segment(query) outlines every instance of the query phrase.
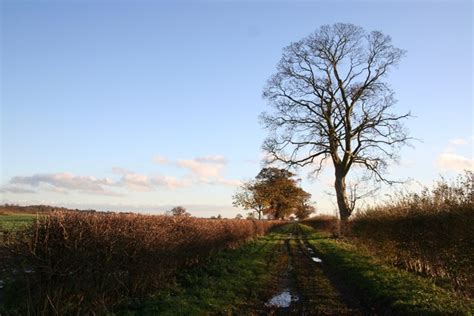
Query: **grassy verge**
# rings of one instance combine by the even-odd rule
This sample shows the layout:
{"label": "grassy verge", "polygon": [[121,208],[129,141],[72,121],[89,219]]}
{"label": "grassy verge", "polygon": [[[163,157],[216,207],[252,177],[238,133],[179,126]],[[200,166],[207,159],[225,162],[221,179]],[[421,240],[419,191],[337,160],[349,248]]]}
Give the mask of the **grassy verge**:
{"label": "grassy verge", "polygon": [[373,257],[362,253],[353,246],[330,238],[320,233],[315,232],[312,228],[301,225],[303,230],[312,245],[319,251],[324,263],[343,279],[345,283],[361,296],[361,300],[368,306],[373,306],[377,309],[384,310],[391,313],[403,315],[472,315],[474,311],[474,304],[466,299],[461,298],[455,293],[442,288],[438,287],[430,280],[391,266],[385,265],[378,261]]}
{"label": "grassy verge", "polygon": [[179,274],[175,283],[171,286],[151,296],[147,301],[131,304],[116,313],[119,315],[233,315],[239,315],[252,314],[252,309],[256,306],[261,305],[261,294],[269,280],[275,260],[276,248],[281,242],[280,238],[282,233],[286,231],[288,227],[281,227],[268,235],[235,249],[228,249],[222,251],[208,260],[208,262],[197,268],[185,271]]}

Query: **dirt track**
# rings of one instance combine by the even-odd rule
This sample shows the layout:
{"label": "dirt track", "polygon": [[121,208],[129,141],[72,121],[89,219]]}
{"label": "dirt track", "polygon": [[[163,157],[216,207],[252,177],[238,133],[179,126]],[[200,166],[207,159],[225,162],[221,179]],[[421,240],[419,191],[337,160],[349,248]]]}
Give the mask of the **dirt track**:
{"label": "dirt track", "polygon": [[258,314],[273,315],[363,315],[372,314],[364,311],[361,305],[336,277],[331,275],[324,261],[320,262],[317,250],[310,245],[300,227],[294,224],[286,237],[283,233],[276,257],[278,261],[266,294],[263,306],[259,309]]}

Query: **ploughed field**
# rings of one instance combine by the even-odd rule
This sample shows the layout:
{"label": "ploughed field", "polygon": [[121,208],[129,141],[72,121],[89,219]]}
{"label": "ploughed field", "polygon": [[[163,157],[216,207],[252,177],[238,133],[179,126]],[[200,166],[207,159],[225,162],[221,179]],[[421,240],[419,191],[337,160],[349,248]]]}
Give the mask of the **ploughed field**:
{"label": "ploughed field", "polygon": [[33,315],[60,314],[166,315],[472,315],[473,304],[470,296],[442,284],[437,284],[430,278],[390,264],[346,239],[333,237],[330,233],[298,223],[271,221],[227,220],[212,220],[126,214],[72,213],[54,213],[40,218],[31,225],[20,225],[0,242],[1,269],[0,278],[0,314],[29,314]]}

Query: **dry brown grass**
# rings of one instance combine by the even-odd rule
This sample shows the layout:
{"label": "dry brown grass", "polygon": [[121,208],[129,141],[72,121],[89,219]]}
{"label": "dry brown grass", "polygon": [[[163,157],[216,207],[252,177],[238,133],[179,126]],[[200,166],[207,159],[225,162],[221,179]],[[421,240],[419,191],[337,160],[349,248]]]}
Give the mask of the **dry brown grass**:
{"label": "dry brown grass", "polygon": [[139,297],[158,289],[171,282],[176,271],[195,265],[217,250],[236,246],[250,239],[263,234],[281,222],[271,221],[227,220],[208,220],[189,217],[147,216],[135,214],[112,214],[77,212],[53,212],[50,216],[41,218],[32,226],[20,234],[16,234],[15,240],[10,240],[8,246],[11,253],[8,270],[15,269],[17,278],[15,294],[19,299],[7,303],[8,305],[25,306],[35,314],[86,314],[93,311],[103,313],[109,310],[111,306],[131,297]]}

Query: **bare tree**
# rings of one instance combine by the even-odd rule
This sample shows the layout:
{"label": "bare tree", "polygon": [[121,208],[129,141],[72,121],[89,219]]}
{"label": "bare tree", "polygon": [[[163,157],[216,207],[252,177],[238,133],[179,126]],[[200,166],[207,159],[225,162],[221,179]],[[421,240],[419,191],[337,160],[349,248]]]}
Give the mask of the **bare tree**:
{"label": "bare tree", "polygon": [[354,210],[354,204],[349,201],[346,190],[346,177],[353,166],[362,166],[378,181],[393,183],[384,176],[388,163],[396,161],[400,146],[406,144],[409,139],[402,123],[410,114],[397,115],[392,112],[392,108],[395,103],[394,93],[384,80],[390,69],[399,63],[405,52],[393,46],[390,37],[377,31],[367,32],[355,25],[338,23],[331,26],[323,26],[307,37],[285,48],[276,72],[269,80],[264,90],[263,95],[274,109],[271,113],[262,112],[262,121],[265,127],[270,130],[270,135],[264,143],[263,148],[273,156],[272,161],[280,161],[291,167],[312,165],[316,176],[322,169],[326,161],[332,161],[335,172],[335,188],[340,217],[345,222]]}

